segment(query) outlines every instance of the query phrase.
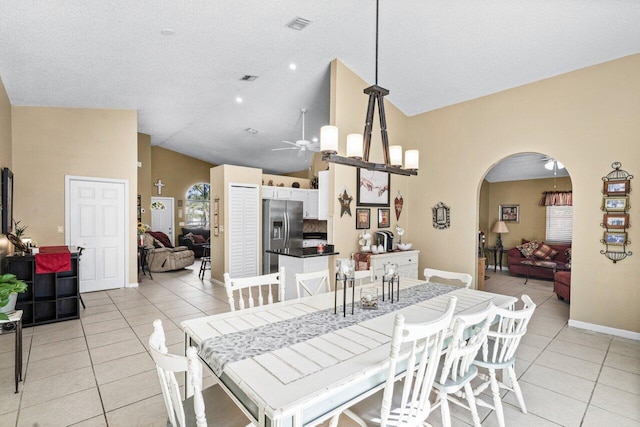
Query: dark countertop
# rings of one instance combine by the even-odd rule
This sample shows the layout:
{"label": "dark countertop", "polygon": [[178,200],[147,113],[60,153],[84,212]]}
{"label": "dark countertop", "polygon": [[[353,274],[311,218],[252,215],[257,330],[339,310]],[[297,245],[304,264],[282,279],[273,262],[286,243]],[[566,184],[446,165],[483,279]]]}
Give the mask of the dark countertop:
{"label": "dark countertop", "polygon": [[339,252],[330,251],[325,249],[324,253],[318,253],[317,248],[315,247],[310,247],[306,248],[293,248],[274,250],[266,250],[266,252],[285,256],[289,256],[299,258],[304,258],[325,256],[338,255]]}

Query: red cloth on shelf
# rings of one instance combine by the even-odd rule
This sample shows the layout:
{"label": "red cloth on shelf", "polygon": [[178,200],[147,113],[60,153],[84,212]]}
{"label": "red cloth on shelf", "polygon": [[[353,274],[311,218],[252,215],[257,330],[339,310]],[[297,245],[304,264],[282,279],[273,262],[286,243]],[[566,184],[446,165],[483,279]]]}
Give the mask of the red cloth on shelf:
{"label": "red cloth on shelf", "polygon": [[70,252],[67,246],[44,246],[39,249],[39,253],[35,254],[36,274],[53,273],[71,270],[71,257]]}

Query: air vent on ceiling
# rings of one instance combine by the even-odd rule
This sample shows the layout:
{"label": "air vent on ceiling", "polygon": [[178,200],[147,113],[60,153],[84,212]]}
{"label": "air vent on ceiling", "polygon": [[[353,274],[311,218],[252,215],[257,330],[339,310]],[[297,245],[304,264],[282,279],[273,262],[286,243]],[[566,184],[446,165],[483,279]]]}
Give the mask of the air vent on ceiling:
{"label": "air vent on ceiling", "polygon": [[295,18],[285,25],[288,27],[297,30],[302,30],[308,26],[312,21],[309,20],[304,18],[299,17],[295,17]]}
{"label": "air vent on ceiling", "polygon": [[245,131],[251,134],[256,134],[259,132],[255,129],[251,128],[247,128],[246,130],[245,128]]}
{"label": "air vent on ceiling", "polygon": [[259,76],[249,75],[245,75],[240,78],[241,81],[253,81],[257,79],[258,77]]}

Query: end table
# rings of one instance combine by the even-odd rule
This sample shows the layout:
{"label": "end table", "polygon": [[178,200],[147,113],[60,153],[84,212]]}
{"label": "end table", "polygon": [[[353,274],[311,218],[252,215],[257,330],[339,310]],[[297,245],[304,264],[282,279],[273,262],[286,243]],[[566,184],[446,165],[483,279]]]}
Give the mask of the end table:
{"label": "end table", "polygon": [[15,328],[15,347],[14,351],[15,355],[14,367],[15,383],[15,393],[18,393],[18,384],[22,379],[22,320],[23,310],[17,310],[10,314],[8,314],[9,320],[0,320],[0,325],[13,325]]}

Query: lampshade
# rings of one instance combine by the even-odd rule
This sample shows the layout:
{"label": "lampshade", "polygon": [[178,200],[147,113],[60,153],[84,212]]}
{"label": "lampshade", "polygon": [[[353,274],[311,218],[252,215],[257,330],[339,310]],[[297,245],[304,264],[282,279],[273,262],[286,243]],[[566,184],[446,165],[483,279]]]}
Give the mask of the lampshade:
{"label": "lampshade", "polygon": [[389,147],[390,163],[393,166],[397,166],[402,167],[402,146],[398,145],[392,145]]}
{"label": "lampshade", "polygon": [[347,157],[361,159],[363,155],[363,136],[360,134],[349,134],[347,137]]}
{"label": "lampshade", "polygon": [[328,125],[321,127],[321,139],[320,143],[322,152],[331,153],[337,153],[338,149],[338,128],[335,126]]}
{"label": "lampshade", "polygon": [[492,232],[497,233],[508,233],[509,231],[504,221],[496,221],[493,226],[491,230]]}
{"label": "lampshade", "polygon": [[419,151],[417,150],[407,150],[405,153],[405,162],[404,164],[406,169],[413,170],[418,170],[419,168]]}

